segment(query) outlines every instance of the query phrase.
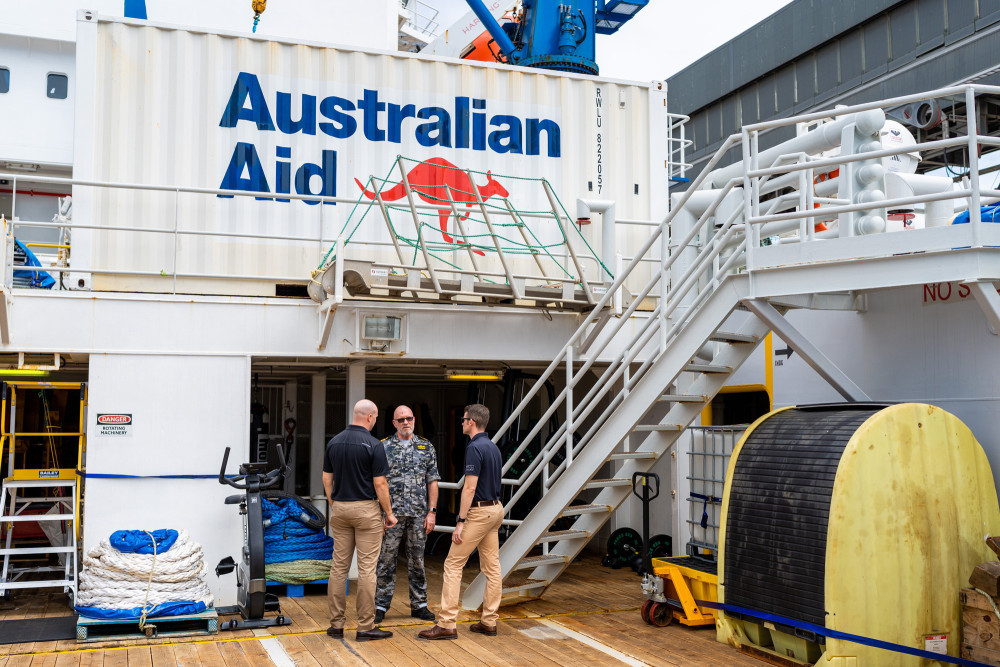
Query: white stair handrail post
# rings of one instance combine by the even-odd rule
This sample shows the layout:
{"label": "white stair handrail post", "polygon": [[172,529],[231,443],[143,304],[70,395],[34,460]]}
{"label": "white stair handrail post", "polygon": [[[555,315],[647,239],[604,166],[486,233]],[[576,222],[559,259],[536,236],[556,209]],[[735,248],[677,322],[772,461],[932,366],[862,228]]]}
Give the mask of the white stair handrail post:
{"label": "white stair handrail post", "polygon": [[977,124],[977,104],[975,96],[975,90],[973,86],[966,86],[965,93],[969,163],[969,173],[972,191],[969,210],[972,233],[972,247],[978,248],[982,246],[982,231],[981,198],[979,179],[979,161],[977,137],[978,133]]}
{"label": "white stair handrail post", "polygon": [[566,403],[566,462],[567,466],[572,463],[573,453],[573,437],[575,430],[573,407],[573,366],[573,349],[572,346],[566,349],[566,374],[567,390],[565,405]]}

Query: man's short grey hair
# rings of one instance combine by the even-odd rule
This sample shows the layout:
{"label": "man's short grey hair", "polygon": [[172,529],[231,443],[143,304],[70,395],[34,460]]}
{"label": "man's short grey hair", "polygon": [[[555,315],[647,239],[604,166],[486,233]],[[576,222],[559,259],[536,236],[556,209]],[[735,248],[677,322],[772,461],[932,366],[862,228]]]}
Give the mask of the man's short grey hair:
{"label": "man's short grey hair", "polygon": [[479,429],[486,430],[490,417],[490,411],[485,405],[479,404],[472,404],[465,407],[465,416],[471,419]]}

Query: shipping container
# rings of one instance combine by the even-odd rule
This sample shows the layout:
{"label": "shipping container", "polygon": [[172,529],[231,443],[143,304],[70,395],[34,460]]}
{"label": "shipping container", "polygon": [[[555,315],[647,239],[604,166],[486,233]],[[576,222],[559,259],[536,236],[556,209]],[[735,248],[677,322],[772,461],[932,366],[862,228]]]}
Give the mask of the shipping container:
{"label": "shipping container", "polygon": [[[649,142],[666,127],[666,93],[659,86],[405,54],[268,40],[247,35],[211,33],[125,20],[107,20],[81,11],[77,48],[79,75],[74,176],[94,181],[169,186],[161,191],[75,186],[73,223],[97,227],[74,231],[71,286],[95,289],[274,295],[276,283],[307,281],[339,235],[348,239],[345,257],[399,265],[419,260],[417,225],[398,187],[401,164],[412,180],[441,178],[459,191],[471,181],[477,185],[503,249],[520,273],[539,275],[534,255],[544,258],[549,276],[579,275],[563,243],[568,237],[589,280],[600,280],[601,220],[596,213],[591,225],[576,226],[576,199],[614,200],[618,219],[648,219],[667,189],[666,146]],[[463,244],[455,219],[428,208],[419,212],[420,233],[439,267],[472,268],[473,258]],[[477,202],[456,196],[468,240],[479,246],[494,245]],[[390,226],[358,186],[384,183],[384,196],[400,209],[389,213],[401,250],[393,248]],[[650,227],[617,225],[617,250],[627,257],[648,237]],[[185,192],[173,188],[222,189],[274,193],[266,198]],[[498,253],[487,247],[478,259],[479,269],[503,274]],[[564,222],[556,224],[542,178],[550,184]],[[338,203],[295,200],[296,193],[339,198]],[[449,205],[427,196],[416,204]],[[412,171],[428,159],[437,166]]]}

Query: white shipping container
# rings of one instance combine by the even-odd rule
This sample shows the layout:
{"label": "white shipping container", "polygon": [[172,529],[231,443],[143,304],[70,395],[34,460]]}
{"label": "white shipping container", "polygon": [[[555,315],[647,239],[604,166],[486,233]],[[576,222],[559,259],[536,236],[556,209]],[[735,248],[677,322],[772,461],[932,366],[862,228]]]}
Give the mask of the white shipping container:
{"label": "white shipping container", "polygon": [[[368,202],[357,182],[388,178],[384,193],[406,206],[391,187],[401,179],[396,160],[400,155],[412,178],[451,179],[462,172],[440,168],[435,175],[410,172],[421,161],[435,159],[461,170],[470,169],[504,241],[520,272],[538,274],[502,198],[519,211],[552,212],[539,179],[547,179],[570,217],[575,218],[577,197],[615,201],[617,218],[649,218],[653,193],[666,193],[665,146],[649,146],[650,128],[666,126],[665,94],[658,87],[495,65],[320,45],[269,41],[247,35],[208,33],[120,20],[88,19],[81,15],[77,59],[80,75],[91,69],[92,85],[81,77],[76,119],[75,177],[95,180],[185,187],[337,196]],[[176,281],[182,292],[274,295],[274,283],[308,279],[338,235],[350,236],[346,257],[400,263],[379,209],[352,205],[202,194],[77,187],[74,192],[76,223],[163,231],[75,231],[72,268],[95,269],[93,288],[170,291],[173,272],[195,276]],[[468,253],[457,243],[454,221],[424,210],[420,231],[442,262],[471,269]],[[587,227],[564,226],[592,281],[598,278],[596,258],[602,256],[600,215]],[[552,218],[524,217],[529,243],[564,256],[563,235]],[[406,263],[415,257],[416,229],[409,210],[392,213],[393,227],[404,242]],[[648,237],[649,227],[618,227],[618,250],[627,255]],[[481,215],[474,209],[465,229],[475,244],[491,244]],[[503,271],[496,253],[487,251],[479,263],[483,270]],[[254,276],[258,280],[238,282],[196,276]],[[555,258],[569,274],[577,273],[566,258]],[[173,229],[202,233],[174,236]]]}

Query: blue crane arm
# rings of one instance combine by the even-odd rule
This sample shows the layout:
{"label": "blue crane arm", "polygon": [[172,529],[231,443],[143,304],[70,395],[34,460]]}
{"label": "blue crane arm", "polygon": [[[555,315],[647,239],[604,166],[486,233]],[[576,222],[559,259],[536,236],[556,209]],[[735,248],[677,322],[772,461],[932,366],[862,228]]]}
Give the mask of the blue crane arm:
{"label": "blue crane arm", "polygon": [[466,2],[479,19],[495,41],[500,50],[510,63],[515,64],[520,55],[513,43],[484,5],[482,0],[466,0]]}

